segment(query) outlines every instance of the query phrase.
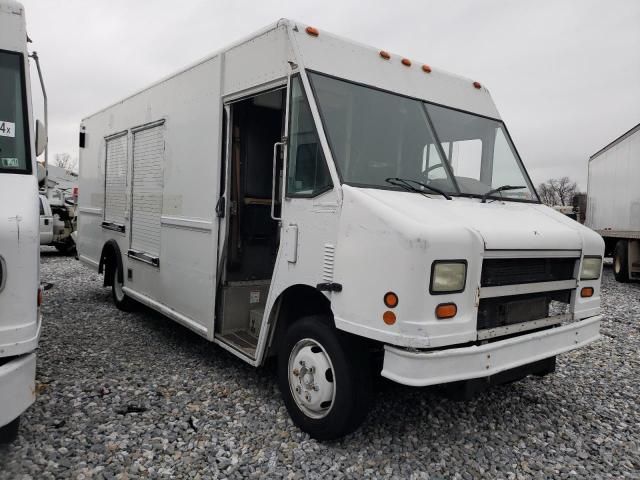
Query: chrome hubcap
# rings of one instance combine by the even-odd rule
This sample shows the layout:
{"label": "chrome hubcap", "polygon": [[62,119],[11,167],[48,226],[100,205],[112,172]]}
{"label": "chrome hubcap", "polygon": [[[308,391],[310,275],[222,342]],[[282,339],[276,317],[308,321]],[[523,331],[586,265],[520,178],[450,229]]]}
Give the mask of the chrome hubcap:
{"label": "chrome hubcap", "polygon": [[325,349],[315,340],[307,338],[298,341],[291,351],[288,364],[289,382],[292,395],[297,405],[304,414],[315,419],[323,418],[331,411],[335,398],[335,383],[333,367],[330,359]]}

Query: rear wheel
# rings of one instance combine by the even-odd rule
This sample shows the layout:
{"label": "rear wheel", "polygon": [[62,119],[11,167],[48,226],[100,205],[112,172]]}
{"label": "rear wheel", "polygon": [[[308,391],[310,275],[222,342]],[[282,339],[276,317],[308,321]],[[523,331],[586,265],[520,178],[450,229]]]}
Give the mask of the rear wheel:
{"label": "rear wheel", "polygon": [[628,242],[625,240],[621,240],[616,243],[614,254],[613,265],[614,274],[616,281],[624,283],[629,282],[628,259]]}
{"label": "rear wheel", "polygon": [[8,424],[0,428],[0,444],[6,444],[11,442],[17,438],[20,422],[20,416]]}
{"label": "rear wheel", "polygon": [[300,319],[289,328],[278,355],[278,369],[279,385],[286,406],[292,419],[296,425],[316,439],[323,440],[338,438],[355,430],[363,421],[369,408],[371,397],[371,375],[366,350],[350,337],[336,330],[326,316],[316,315]]}
{"label": "rear wheel", "polygon": [[119,268],[116,261],[113,267],[114,271],[113,275],[112,292],[112,296],[114,303],[118,309],[125,311],[131,311],[135,305],[135,301],[131,297],[127,296],[123,289],[123,282],[118,281],[119,277],[125,278],[120,275]]}

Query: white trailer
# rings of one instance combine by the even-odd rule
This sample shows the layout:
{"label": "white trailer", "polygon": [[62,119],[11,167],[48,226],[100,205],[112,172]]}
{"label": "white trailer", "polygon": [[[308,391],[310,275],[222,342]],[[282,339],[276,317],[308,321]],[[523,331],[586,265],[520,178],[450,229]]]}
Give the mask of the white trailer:
{"label": "white trailer", "polygon": [[[35,400],[35,384],[36,352],[41,324],[40,311],[41,291],[39,285],[39,229],[38,186],[36,175],[36,158],[44,149],[46,134],[42,123],[33,121],[24,7],[12,0],[0,0],[0,442],[11,440],[17,433],[20,415]],[[35,125],[38,133],[33,135]]]}
{"label": "white trailer", "polygon": [[599,338],[602,240],[595,232],[542,205],[485,86],[382,50],[358,44],[294,21],[281,21],[83,120],[80,127],[79,258],[103,274],[117,307],[129,309],[135,300],[157,310],[257,367],[276,354],[279,380],[285,404],[296,424],[317,438],[334,438],[355,429],[367,413],[372,375],[380,375],[406,385],[421,386],[457,382],[458,386],[476,386],[553,371],[556,355],[585,345]]}
{"label": "white trailer", "polygon": [[588,165],[587,219],[586,224],[597,232],[604,238],[607,254],[614,257],[614,274],[617,281],[626,282],[634,279],[640,281],[640,123],[591,156]]}

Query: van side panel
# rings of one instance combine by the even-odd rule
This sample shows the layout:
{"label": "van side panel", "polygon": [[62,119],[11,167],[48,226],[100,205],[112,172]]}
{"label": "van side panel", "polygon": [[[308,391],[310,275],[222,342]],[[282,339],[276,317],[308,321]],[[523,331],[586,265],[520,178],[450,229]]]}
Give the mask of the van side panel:
{"label": "van side panel", "polygon": [[[215,216],[215,205],[220,193],[220,137],[221,125],[220,56],[201,63],[83,121],[81,128],[85,133],[85,147],[80,149],[80,182],[78,234],[79,257],[87,263],[97,266],[103,245],[110,239],[116,240],[124,257],[125,286],[165,306],[205,328],[209,338],[213,335],[218,220]],[[159,128],[164,149],[162,156],[162,187],[159,248],[158,267],[126,255],[131,247],[131,215],[134,155],[134,142],[138,127],[163,120]],[[127,139],[127,165],[125,231],[121,232],[102,227],[105,191],[105,137],[126,131]],[[138,182],[138,195],[144,195],[143,182]],[[144,180],[144,171],[138,171],[135,178]]]}

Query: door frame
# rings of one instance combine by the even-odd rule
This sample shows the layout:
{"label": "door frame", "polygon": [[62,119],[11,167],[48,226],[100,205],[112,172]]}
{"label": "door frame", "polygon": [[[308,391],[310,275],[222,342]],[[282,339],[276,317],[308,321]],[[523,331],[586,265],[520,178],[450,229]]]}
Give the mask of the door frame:
{"label": "door frame", "polygon": [[[283,134],[281,141],[285,140],[281,151],[283,160],[282,169],[282,184],[280,189],[281,211],[284,207],[286,166],[288,145],[286,139],[288,134],[290,85],[292,73],[285,77],[244,91],[240,94],[230,95],[222,99],[221,132],[226,134],[221,143],[224,149],[220,154],[220,177],[224,176],[223,182],[224,188],[216,201],[216,205],[224,197],[224,213],[222,217],[218,216],[218,236],[216,248],[216,271],[214,316],[213,335],[213,341],[221,347],[251,364],[256,365],[256,359],[248,356],[219,339],[216,333],[216,324],[223,319],[217,317],[222,297],[219,293],[220,288],[225,281],[227,272],[226,261],[228,247],[231,203],[230,195],[232,172],[233,111],[233,104],[273,91],[283,90],[285,96]],[[278,245],[276,259],[281,255],[282,240]],[[278,229],[282,231],[282,222],[281,219],[278,223]],[[262,321],[269,316],[269,312],[265,310],[265,316]],[[261,343],[260,337],[257,344]]]}

